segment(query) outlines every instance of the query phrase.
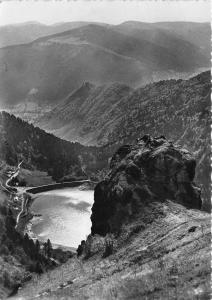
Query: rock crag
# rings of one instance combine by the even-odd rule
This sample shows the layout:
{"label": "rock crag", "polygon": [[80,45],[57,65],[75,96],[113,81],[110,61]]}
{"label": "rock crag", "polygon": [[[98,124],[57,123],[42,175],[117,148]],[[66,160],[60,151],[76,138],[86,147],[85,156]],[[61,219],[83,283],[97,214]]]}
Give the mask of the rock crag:
{"label": "rock crag", "polygon": [[92,234],[106,235],[108,233],[115,233],[119,231],[123,223],[133,218],[139,212],[151,203],[159,201],[162,202],[169,200],[176,202],[189,208],[201,209],[201,203],[200,190],[194,182],[196,162],[191,153],[170,141],[163,136],[153,138],[148,135],[146,135],[141,138],[136,140],[136,143],[132,145],[125,145],[119,148],[112,158],[110,164],[110,170],[106,178],[96,186],[94,194],[94,202],[91,219],[92,221]]}

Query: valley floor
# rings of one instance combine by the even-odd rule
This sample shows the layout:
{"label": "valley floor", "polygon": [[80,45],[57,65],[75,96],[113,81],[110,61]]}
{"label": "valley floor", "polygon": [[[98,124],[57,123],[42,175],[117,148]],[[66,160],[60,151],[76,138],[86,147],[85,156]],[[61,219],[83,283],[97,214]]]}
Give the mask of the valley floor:
{"label": "valley floor", "polygon": [[[132,221],[125,225],[120,236],[114,240],[113,253],[106,258],[102,258],[103,251],[93,252],[88,259],[74,257],[65,264],[40,276],[36,275],[32,280],[23,287],[13,299],[78,299],[99,299],[134,299],[186,299],[210,299],[210,214],[196,210],[187,210],[183,206],[167,201],[163,203],[156,202],[144,207],[143,211]],[[95,238],[101,242],[103,238],[97,237]]]}

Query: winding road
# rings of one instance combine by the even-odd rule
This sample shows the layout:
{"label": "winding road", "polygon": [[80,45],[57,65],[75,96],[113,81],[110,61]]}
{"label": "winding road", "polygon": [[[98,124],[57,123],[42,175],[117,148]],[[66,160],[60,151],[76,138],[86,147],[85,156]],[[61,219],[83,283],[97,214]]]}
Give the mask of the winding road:
{"label": "winding road", "polygon": [[17,190],[17,189],[11,186],[10,183],[12,180],[18,176],[21,166],[21,165],[23,162],[22,160],[18,165],[16,169],[11,173],[9,177],[6,181],[4,185],[1,180],[0,183],[3,189],[7,191],[9,193],[16,195],[18,191]]}
{"label": "winding road", "polygon": [[18,165],[16,169],[11,175],[8,179],[5,184],[6,188],[11,188],[11,186],[9,184],[12,180],[18,176],[21,166],[21,165],[23,162],[22,160]]}

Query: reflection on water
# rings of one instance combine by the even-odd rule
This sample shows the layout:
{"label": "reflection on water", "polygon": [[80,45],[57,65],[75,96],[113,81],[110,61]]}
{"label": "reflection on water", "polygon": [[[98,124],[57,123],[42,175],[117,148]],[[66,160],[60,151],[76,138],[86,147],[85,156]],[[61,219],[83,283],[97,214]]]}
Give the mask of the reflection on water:
{"label": "reflection on water", "polygon": [[33,218],[31,231],[41,240],[46,240],[49,238],[53,244],[59,244],[73,247],[77,247],[82,240],[90,233],[91,225],[90,217],[91,213],[91,209],[93,202],[93,190],[81,190],[78,188],[63,188],[65,189],[54,190],[38,194],[35,196],[35,200],[32,205],[32,211],[36,214],[40,214],[43,216]]}

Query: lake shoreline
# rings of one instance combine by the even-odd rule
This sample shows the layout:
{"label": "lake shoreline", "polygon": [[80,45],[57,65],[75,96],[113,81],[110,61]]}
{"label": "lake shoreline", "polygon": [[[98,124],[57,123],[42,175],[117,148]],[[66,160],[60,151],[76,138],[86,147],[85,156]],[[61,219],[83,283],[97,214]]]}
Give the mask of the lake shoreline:
{"label": "lake shoreline", "polygon": [[[73,243],[69,244],[63,243],[58,241],[59,231],[55,234],[55,240],[51,236],[47,237],[43,238],[38,235],[35,230],[32,229],[32,226],[44,226],[45,222],[47,221],[45,230],[49,231],[50,236],[52,233],[51,225],[49,225],[49,220],[54,222],[55,230],[58,224],[60,228],[61,223],[65,222],[65,228],[69,228],[73,228],[73,224],[69,225],[73,221],[69,221],[67,226],[67,218],[66,214],[69,212],[70,220],[73,220],[72,212],[81,214],[83,213],[84,217],[82,218],[88,219],[87,214],[87,208],[79,207],[78,204],[83,204],[89,206],[89,212],[92,206],[93,196],[88,195],[88,202],[87,204],[84,198],[84,192],[94,191],[93,183],[87,181],[79,182],[66,183],[54,185],[37,187],[28,189],[27,192],[30,190],[36,191],[36,193],[30,193],[32,200],[30,204],[30,209],[28,208],[29,213],[32,217],[28,219],[25,225],[25,232],[33,239],[38,239],[41,243],[45,242],[45,239],[49,238],[52,243],[54,249],[59,248],[67,250],[67,248],[75,252],[78,245],[75,240],[79,241],[73,237]],[[37,199],[41,203],[46,200],[47,209],[48,212],[44,214],[44,218],[42,221],[42,207],[41,212],[37,211],[32,208],[32,203],[33,205]],[[73,200],[74,202],[67,203],[67,208],[64,207],[65,202],[63,200],[63,196],[61,196],[59,190],[61,190],[61,194],[63,194],[63,189],[65,191],[70,189],[68,188],[73,189],[73,196],[70,192],[70,198],[75,197],[76,193],[78,198]],[[81,216],[80,215],[74,223],[75,224],[74,232],[78,230],[82,227],[82,234],[86,228],[84,227],[88,228],[88,225],[83,224],[83,219],[80,221]],[[70,237],[73,230],[67,229],[67,240],[71,241]],[[57,201],[61,201],[61,212],[55,204],[59,202]],[[48,208],[48,204],[50,200],[53,201],[53,208]],[[55,189],[56,195],[48,195],[48,192],[52,193]],[[51,217],[52,211],[57,216]],[[59,217],[59,220],[57,224],[55,224],[57,218],[55,217]],[[39,199],[44,192],[43,200]],[[64,209],[66,212],[65,217],[62,212]],[[61,239],[63,235],[63,229],[61,229]],[[81,199],[81,195],[77,195],[82,192],[82,202]],[[65,199],[67,196],[65,194]],[[80,239],[79,243],[82,241]],[[41,220],[38,219],[41,217]],[[36,221],[38,222],[36,225]],[[89,228],[90,230],[90,223]],[[87,200],[87,194],[86,197]],[[90,221],[90,215],[89,218]]]}
{"label": "lake shoreline", "polygon": [[[62,189],[66,187],[78,187],[82,186],[84,190],[85,189],[90,190],[94,190],[94,188],[97,183],[89,180],[84,180],[80,181],[76,181],[68,182],[56,183],[32,187],[25,187],[27,188],[21,187],[16,187],[17,191],[15,194],[17,194],[17,196],[22,197],[22,204],[24,200],[23,197],[24,193],[26,196],[27,194],[31,201],[27,201],[26,205],[25,206],[25,211],[22,212],[24,212],[26,216],[26,221],[25,219],[24,225],[20,226],[23,228],[20,233],[23,234],[26,232],[26,227],[30,220],[32,220],[33,216],[30,209],[31,206],[35,200],[34,195],[47,191],[55,190],[58,189]],[[18,226],[18,224],[15,225]]]}

